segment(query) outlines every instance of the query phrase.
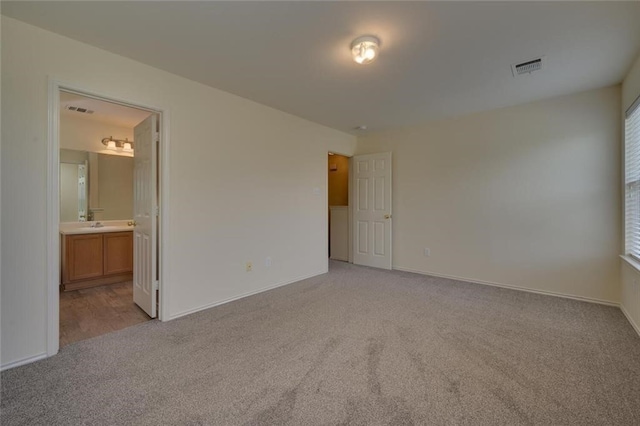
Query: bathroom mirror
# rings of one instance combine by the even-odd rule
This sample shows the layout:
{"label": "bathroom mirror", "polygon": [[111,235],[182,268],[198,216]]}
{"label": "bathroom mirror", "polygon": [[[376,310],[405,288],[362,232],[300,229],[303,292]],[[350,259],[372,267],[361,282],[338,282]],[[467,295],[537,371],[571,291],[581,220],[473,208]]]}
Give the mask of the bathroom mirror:
{"label": "bathroom mirror", "polygon": [[60,222],[73,222],[119,220],[131,220],[133,216],[133,171],[134,165],[132,157],[104,154],[66,149],[60,149]]}

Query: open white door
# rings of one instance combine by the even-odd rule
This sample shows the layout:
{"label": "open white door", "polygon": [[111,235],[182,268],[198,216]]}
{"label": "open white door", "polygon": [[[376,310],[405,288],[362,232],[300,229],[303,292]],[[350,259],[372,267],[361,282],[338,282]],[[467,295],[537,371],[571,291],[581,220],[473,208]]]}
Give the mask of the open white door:
{"label": "open white door", "polygon": [[157,116],[154,113],[134,128],[134,206],[134,257],[133,294],[134,302],[152,318],[156,318],[156,295],[157,283],[155,275],[156,271],[156,247],[157,194],[156,190],[157,138],[156,126]]}
{"label": "open white door", "polygon": [[354,202],[353,217],[353,260],[355,264],[387,269],[392,269],[392,250],[391,238],[392,232],[391,209],[391,180],[392,176],[391,159],[391,152],[354,156],[353,163]]}

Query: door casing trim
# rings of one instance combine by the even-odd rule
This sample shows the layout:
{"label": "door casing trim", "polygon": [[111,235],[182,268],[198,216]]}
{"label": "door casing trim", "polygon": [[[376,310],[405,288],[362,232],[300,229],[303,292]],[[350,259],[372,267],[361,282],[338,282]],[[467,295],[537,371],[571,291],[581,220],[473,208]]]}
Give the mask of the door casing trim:
{"label": "door casing trim", "polygon": [[48,128],[47,151],[47,171],[46,230],[47,234],[46,261],[46,301],[45,305],[46,319],[46,357],[54,356],[59,351],[59,300],[60,266],[59,201],[60,98],[59,93],[63,91],[152,112],[158,114],[161,119],[158,174],[158,190],[159,224],[158,228],[159,234],[158,245],[159,311],[158,319],[162,321],[170,320],[169,309],[169,267],[168,256],[169,241],[167,237],[169,232],[169,165],[170,113],[169,108],[148,105],[134,100],[119,98],[73,83],[64,82],[53,77],[48,78]]}

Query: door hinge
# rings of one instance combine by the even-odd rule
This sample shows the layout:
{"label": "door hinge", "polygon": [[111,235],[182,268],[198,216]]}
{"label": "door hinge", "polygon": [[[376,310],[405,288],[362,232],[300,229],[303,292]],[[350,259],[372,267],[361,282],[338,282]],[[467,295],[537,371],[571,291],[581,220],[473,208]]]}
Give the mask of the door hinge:
{"label": "door hinge", "polygon": [[159,206],[155,206],[154,209],[154,214],[157,218],[159,215]]}
{"label": "door hinge", "polygon": [[159,135],[159,132],[154,132],[154,140],[157,144],[160,140]]}
{"label": "door hinge", "polygon": [[159,290],[159,282],[158,280],[154,280],[153,283],[153,290],[155,291]]}

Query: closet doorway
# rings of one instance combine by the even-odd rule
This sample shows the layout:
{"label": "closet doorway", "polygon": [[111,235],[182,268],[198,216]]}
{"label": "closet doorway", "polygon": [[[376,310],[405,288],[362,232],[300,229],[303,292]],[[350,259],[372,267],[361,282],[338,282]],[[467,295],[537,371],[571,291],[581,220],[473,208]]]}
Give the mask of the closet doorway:
{"label": "closet doorway", "polygon": [[349,243],[350,239],[349,178],[350,158],[333,152],[329,152],[328,157],[328,228],[329,232],[328,239],[328,256],[330,259],[348,262],[350,257]]}

